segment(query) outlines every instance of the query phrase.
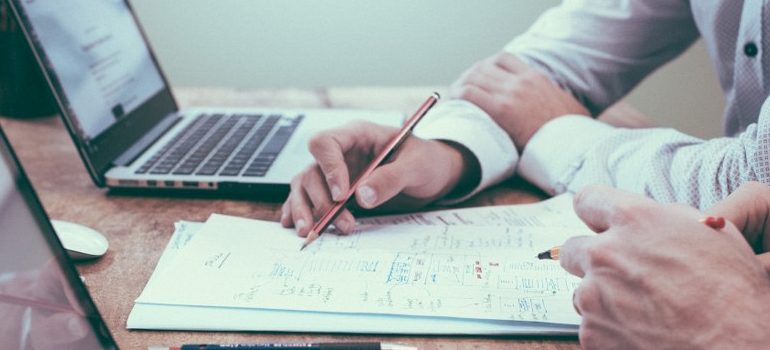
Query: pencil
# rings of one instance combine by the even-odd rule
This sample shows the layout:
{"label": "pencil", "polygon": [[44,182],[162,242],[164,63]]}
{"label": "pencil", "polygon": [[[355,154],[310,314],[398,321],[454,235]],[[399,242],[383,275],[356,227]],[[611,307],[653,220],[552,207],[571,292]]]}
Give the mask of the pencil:
{"label": "pencil", "polygon": [[403,125],[399,131],[388,143],[382,150],[369,164],[365,169],[355,180],[347,192],[342,200],[336,202],[321,218],[312,228],[302,246],[300,250],[302,250],[319,237],[342,211],[347,203],[354,195],[359,185],[378,167],[386,162],[398,149],[401,144],[406,140],[418,123],[437,102],[440,98],[439,94],[434,92]]}
{"label": "pencil", "polygon": [[556,246],[546,251],[542,252],[537,255],[538,260],[558,260],[559,258],[560,246]]}
{"label": "pencil", "polygon": [[[726,224],[724,217],[718,216],[706,216],[698,221],[702,223],[711,228],[718,230],[724,228]],[[560,246],[556,246],[546,251],[542,252],[537,255],[537,258],[541,260],[559,260]]]}

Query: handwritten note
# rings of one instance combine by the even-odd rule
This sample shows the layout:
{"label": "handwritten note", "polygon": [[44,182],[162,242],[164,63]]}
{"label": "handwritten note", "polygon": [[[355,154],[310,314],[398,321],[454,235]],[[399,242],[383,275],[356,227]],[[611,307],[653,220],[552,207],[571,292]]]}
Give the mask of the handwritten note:
{"label": "handwritten note", "polygon": [[[588,233],[585,227],[554,228],[501,225],[375,225],[368,223],[362,231],[349,236],[325,235],[303,252],[298,251],[303,239],[276,223],[217,215],[213,215],[168,265],[153,278],[137,302],[152,304],[207,306],[244,308],[470,318],[477,319],[535,321],[576,325],[580,319],[571,306],[571,295],[579,280],[565,273],[556,262],[534,260],[535,253],[561,243],[568,237]],[[196,286],[180,292],[179,286]]]}
{"label": "handwritten note", "polygon": [[371,225],[460,225],[489,226],[498,225],[536,227],[570,227],[581,228],[585,226],[572,210],[572,195],[561,195],[538,203],[518,205],[508,205],[479,207],[433,211],[409,214],[382,216],[359,219],[357,225],[364,227]]}

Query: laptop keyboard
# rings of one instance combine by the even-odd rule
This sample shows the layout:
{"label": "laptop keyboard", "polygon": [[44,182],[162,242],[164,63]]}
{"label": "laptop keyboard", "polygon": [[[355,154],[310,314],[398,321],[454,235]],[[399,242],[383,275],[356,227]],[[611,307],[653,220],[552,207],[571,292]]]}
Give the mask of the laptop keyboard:
{"label": "laptop keyboard", "polygon": [[293,119],[282,119],[282,115],[243,115],[206,114],[201,115],[135,171],[136,174],[172,175],[225,176],[233,176],[261,177],[265,175],[303,118],[302,114]]}

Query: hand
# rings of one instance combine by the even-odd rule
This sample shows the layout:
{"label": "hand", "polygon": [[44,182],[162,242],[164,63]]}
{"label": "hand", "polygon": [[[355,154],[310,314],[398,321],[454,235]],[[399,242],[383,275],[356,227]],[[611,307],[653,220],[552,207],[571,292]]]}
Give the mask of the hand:
{"label": "hand", "polygon": [[588,349],[718,348],[764,348],[768,342],[767,330],[770,325],[770,283],[759,261],[737,228],[728,222],[726,227],[716,230],[698,222],[703,215],[694,209],[678,204],[659,204],[649,199],[602,186],[586,188],[576,196],[574,206],[579,218],[601,235],[574,237],[561,246],[560,262],[567,271],[584,279],[574,295],[575,307],[583,316],[579,334],[582,347]]}
{"label": "hand", "polygon": [[[292,179],[290,193],[282,208],[281,224],[285,227],[295,227],[300,236],[307,236],[312,224],[332,206],[334,201],[342,200],[356,176],[362,171],[398,131],[397,128],[362,122],[338,129],[323,132],[312,138],[308,147],[317,161]],[[391,162],[379,167],[360,185],[355,194],[356,202],[360,207],[368,209],[377,207],[385,203],[403,210],[422,206],[448,193],[460,183],[462,178],[468,174],[466,163],[470,156],[449,144],[437,141],[430,141],[410,136],[401,146]],[[353,232],[355,220],[346,208],[334,222],[336,228],[345,233]]]}
{"label": "hand", "polygon": [[535,132],[544,124],[554,118],[570,114],[591,115],[573,96],[556,85],[549,78],[530,67],[510,53],[502,52],[496,55],[476,63],[462,75],[451,87],[449,93],[449,97],[466,100],[478,106],[493,118],[509,135],[516,146],[521,151]]}
{"label": "hand", "polygon": [[749,182],[744,184],[722,201],[705,212],[710,215],[721,216],[731,222],[741,231],[749,245],[753,247],[755,252],[764,253],[757,256],[770,274],[770,252],[770,187],[757,182]]}

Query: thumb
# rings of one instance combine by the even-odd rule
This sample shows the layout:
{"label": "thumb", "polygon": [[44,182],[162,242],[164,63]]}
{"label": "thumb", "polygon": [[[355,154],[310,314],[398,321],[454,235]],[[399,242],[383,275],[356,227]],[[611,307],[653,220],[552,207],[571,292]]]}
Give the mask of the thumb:
{"label": "thumb", "polygon": [[356,201],[361,207],[369,209],[376,207],[392,198],[401,192],[408,184],[410,171],[401,162],[396,161],[382,166],[374,170],[371,174],[358,188],[356,192]]}

